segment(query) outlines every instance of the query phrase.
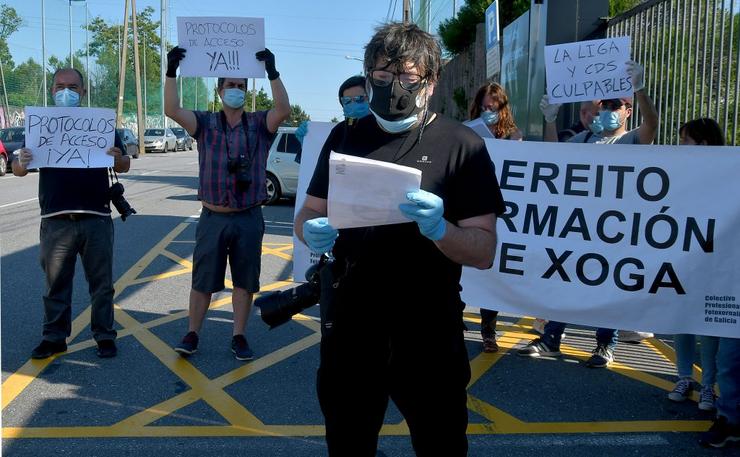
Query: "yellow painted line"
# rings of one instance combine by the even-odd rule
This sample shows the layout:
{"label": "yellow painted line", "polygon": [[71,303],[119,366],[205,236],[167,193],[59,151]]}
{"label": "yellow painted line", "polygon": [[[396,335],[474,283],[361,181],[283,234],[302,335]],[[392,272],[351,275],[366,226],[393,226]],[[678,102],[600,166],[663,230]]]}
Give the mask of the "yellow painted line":
{"label": "yellow painted line", "polygon": [[[57,357],[57,356],[42,360],[29,360],[14,373],[8,377],[2,385],[2,409],[4,409]],[[177,236],[186,228],[188,224],[180,224],[167,235],[135,265],[128,270],[114,285],[115,293],[114,298],[118,296],[128,283],[144,270],[149,263],[157,256],[156,251],[163,248],[166,244]],[[90,320],[90,306],[75,318],[72,324],[72,332],[67,341],[73,340],[88,324]],[[146,265],[141,265],[145,259],[149,259]]]}
{"label": "yellow painted line", "polygon": [[[664,342],[656,338],[651,338],[642,342],[652,349],[661,356],[675,365],[677,363],[675,350]],[[700,380],[702,376],[702,368],[693,363],[693,372],[692,374],[694,379]]]}
{"label": "yellow painted line", "polygon": [[161,255],[190,270],[194,269],[193,268],[193,263],[177,255],[166,249],[161,250]]}
{"label": "yellow painted line", "polygon": [[274,255],[278,257],[289,261],[293,259],[292,255],[282,252],[282,250],[269,248],[263,246],[262,253],[263,256],[268,255]]}
{"label": "yellow painted line", "polygon": [[523,426],[524,422],[496,407],[472,395],[468,394],[468,400],[467,405],[470,410],[486,418],[491,422],[490,428],[498,433],[505,433],[509,430],[516,430]]}
{"label": "yellow painted line", "polygon": [[293,244],[291,243],[286,243],[268,242],[263,242],[263,246],[270,246],[289,247],[293,248]]}
{"label": "yellow painted line", "polygon": [[152,282],[169,278],[186,274],[192,273],[192,269],[181,269],[177,270],[171,271],[155,275],[137,278],[129,283],[129,286],[137,285],[145,283]]}

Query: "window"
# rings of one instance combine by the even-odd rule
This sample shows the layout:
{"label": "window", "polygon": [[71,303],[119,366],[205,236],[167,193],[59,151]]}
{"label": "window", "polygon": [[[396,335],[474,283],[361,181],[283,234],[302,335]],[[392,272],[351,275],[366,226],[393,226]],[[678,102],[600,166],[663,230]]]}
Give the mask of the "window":
{"label": "window", "polygon": [[283,133],[279,140],[277,151],[286,153],[295,154],[301,151],[301,144],[293,133]]}

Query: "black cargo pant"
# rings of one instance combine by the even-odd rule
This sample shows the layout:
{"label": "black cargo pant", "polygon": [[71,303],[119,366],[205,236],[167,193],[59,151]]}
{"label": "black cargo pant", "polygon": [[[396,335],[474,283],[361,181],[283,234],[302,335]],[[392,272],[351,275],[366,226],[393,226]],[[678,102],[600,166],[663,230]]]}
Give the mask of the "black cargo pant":
{"label": "black cargo pant", "polygon": [[43,339],[55,342],[64,342],[71,333],[71,307],[76,257],[80,256],[85,275],[88,283],[91,303],[91,330],[96,341],[115,339],[113,300],[114,291],[112,266],[113,262],[113,246],[114,230],[111,218],[97,215],[61,215],[42,219],[40,231],[40,258],[41,266],[46,276],[46,291],[43,297],[44,311]]}
{"label": "black cargo pant", "polygon": [[[325,311],[325,292],[322,288],[322,328],[321,357],[317,381],[318,395],[326,426],[326,439],[330,456],[375,456],[379,431],[382,426],[389,398],[393,400],[408,424],[414,449],[418,456],[463,456],[467,454],[466,428],[468,419],[466,387],[470,378],[470,367],[464,343],[462,316],[458,297],[432,296],[413,290],[403,296],[385,293],[389,290],[376,284],[359,284],[345,278],[337,290],[331,314]],[[331,327],[327,328],[327,314],[331,315]]]}

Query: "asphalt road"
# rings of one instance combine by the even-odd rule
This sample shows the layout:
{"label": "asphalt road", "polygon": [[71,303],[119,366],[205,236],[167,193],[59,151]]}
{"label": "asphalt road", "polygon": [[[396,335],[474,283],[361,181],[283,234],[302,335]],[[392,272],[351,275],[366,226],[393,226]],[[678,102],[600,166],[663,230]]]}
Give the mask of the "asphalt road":
{"label": "asphalt road", "polygon": [[[200,351],[186,362],[171,350],[185,332],[194,232],[199,206],[197,199],[197,155],[194,151],[145,156],[133,162],[131,173],[121,176],[126,197],[138,213],[124,222],[115,217],[115,268],[119,356],[108,360],[97,359],[89,330],[88,298],[83,273],[78,262],[73,301],[74,326],[67,353],[48,361],[32,362],[28,356],[41,337],[43,276],[38,263],[38,175],[0,177],[2,412],[2,452],[9,456],[218,456],[234,454],[256,456],[325,456],[322,419],[315,393],[315,372],[318,362],[317,310],[270,332],[257,316],[251,316],[247,335],[259,359],[249,363],[235,361],[229,349],[232,316],[228,293],[217,294],[201,335]],[[619,345],[616,365],[608,370],[589,370],[582,364],[595,343],[591,329],[569,328],[564,345],[565,358],[557,360],[533,360],[517,357],[511,350],[534,338],[530,320],[505,315],[499,325],[501,352],[495,355],[481,354],[476,309],[466,314],[468,347],[474,376],[469,388],[470,456],[671,456],[740,455],[740,447],[721,451],[705,451],[696,444],[697,433],[709,427],[711,415],[699,412],[695,400],[678,405],[667,400],[674,373],[669,337],[653,339],[638,345]],[[266,290],[291,287],[292,201],[264,208],[267,232],[263,249],[262,288]],[[379,456],[412,456],[407,429],[397,410],[391,405],[381,435]],[[419,343],[419,351],[434,350],[434,334]]]}

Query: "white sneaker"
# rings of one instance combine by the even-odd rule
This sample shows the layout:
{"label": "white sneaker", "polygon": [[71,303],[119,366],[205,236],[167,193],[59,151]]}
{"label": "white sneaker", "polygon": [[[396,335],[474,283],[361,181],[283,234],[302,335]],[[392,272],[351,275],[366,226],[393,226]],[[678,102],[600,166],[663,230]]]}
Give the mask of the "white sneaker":
{"label": "white sneaker", "polygon": [[654,334],[649,332],[639,332],[635,331],[619,330],[619,341],[622,342],[638,343],[646,339],[654,337]]}

